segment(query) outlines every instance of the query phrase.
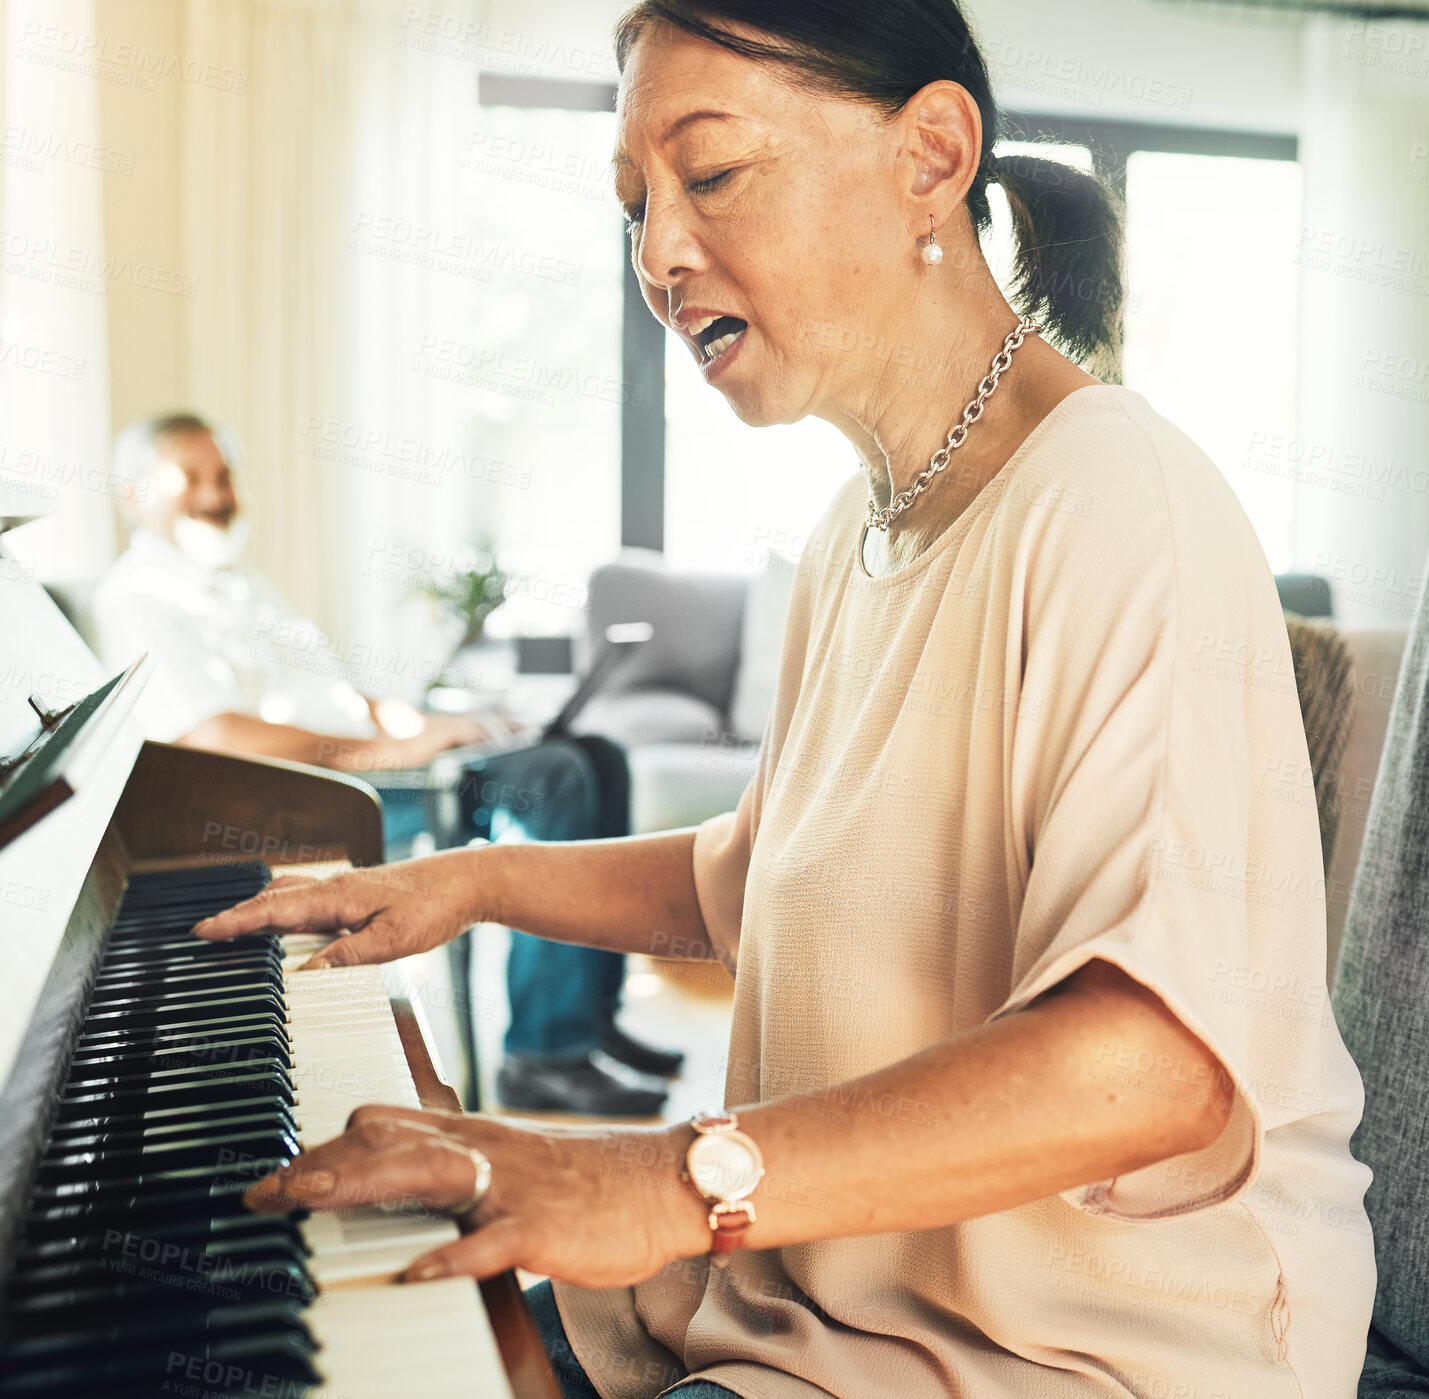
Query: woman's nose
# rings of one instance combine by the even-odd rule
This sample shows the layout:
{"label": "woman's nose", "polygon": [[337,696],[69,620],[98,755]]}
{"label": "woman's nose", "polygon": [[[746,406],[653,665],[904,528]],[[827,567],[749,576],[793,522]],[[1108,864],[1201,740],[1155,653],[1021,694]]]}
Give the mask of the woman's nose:
{"label": "woman's nose", "polygon": [[645,219],[640,226],[640,235],[634,251],[635,270],[645,282],[656,289],[667,291],[677,283],[682,275],[699,268],[704,258],[703,250],[675,209],[655,209],[653,202],[647,206]]}

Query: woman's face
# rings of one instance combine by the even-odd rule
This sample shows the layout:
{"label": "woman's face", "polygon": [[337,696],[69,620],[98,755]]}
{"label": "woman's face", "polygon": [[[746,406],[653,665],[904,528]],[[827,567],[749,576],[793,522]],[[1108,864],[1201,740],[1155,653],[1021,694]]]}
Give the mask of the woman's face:
{"label": "woman's face", "polygon": [[[658,22],[645,28],[626,63],[619,102],[616,190],[631,223],[632,257],[645,300],[659,320],[679,332],[707,380],[722,391],[740,418],[753,426],[793,422],[806,415],[835,416],[858,390],[852,365],[869,360],[854,344],[897,343],[899,310],[912,297],[919,240],[905,197],[915,186],[914,163],[900,155],[899,129],[868,104],[811,93],[792,84],[777,66],[752,61]],[[704,346],[712,340],[721,353],[710,358]]]}

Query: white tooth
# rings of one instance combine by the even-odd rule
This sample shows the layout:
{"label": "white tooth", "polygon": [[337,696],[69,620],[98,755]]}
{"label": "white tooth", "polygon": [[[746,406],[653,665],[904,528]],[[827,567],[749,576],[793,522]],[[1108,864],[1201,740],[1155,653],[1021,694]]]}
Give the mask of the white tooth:
{"label": "white tooth", "polygon": [[696,336],[702,333],[712,325],[720,317],[716,316],[702,317],[697,321],[691,323],[687,328],[687,333],[692,336]]}
{"label": "white tooth", "polygon": [[710,343],[705,350],[707,359],[712,359],[724,353],[739,337],[743,333],[743,329],[727,334]]}

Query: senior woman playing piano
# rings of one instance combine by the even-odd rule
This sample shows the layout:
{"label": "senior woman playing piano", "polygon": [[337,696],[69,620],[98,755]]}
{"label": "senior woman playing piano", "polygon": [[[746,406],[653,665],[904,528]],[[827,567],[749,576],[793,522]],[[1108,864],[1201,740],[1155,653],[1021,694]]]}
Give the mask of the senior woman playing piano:
{"label": "senior woman playing piano", "polygon": [[[845,432],[862,466],[830,502],[800,562],[760,767],[735,811],[694,829],[631,839],[451,851],[422,862],[424,881],[353,874],[274,889],[198,927],[207,939],[294,928],[348,930],[320,956],[327,965],[380,961],[432,948],[476,921],[637,953],[683,948],[736,973],[725,1103],[693,1123],[580,1129],[384,1108],[359,1109],[347,1133],[252,1187],[254,1209],[329,1208],[393,1193],[466,1214],[472,1232],[410,1268],[409,1279],[521,1267],[551,1277],[532,1297],[568,1395],[877,1399],[1219,1395],[1258,1399],[1350,1399],[1363,1357],[1375,1268],[1361,1203],[1369,1173],[1348,1150],[1363,1094],[1325,997],[1324,881],[1315,809],[1273,782],[1309,760],[1274,580],[1246,516],[1214,463],[1140,396],[1077,367],[1116,341],[1121,258],[1116,207],[1093,178],[1045,160],[993,158],[997,117],[983,60],[952,0],[644,2],[621,19],[617,180],[644,297],[744,421],[759,426],[820,416]],[[992,180],[1007,193],[1020,250],[1014,312],[979,251]],[[1255,375],[1254,346],[1230,346],[1218,374]]]}

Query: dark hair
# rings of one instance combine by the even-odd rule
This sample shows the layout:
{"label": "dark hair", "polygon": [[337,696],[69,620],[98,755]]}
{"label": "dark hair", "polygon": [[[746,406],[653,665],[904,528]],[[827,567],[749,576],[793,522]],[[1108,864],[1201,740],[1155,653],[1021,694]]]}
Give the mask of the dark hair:
{"label": "dark hair", "polygon": [[200,416],[191,412],[181,411],[171,413],[149,420],[148,429],[151,436],[155,439],[168,436],[196,434],[215,434],[215,427]]}
{"label": "dark hair", "polygon": [[[926,84],[944,78],[963,86],[979,105],[985,144],[965,201],[976,233],[982,234],[991,224],[987,182],[1000,181],[1008,198],[1017,248],[1011,299],[1020,313],[1038,318],[1061,348],[1077,361],[1120,346],[1123,287],[1121,206],[1108,184],[1057,160],[1019,155],[995,160],[992,153],[1000,124],[984,60],[956,0],[638,0],[620,17],[615,30],[616,59],[621,72],[640,33],[652,22],[663,21],[745,57],[782,64],[814,90],[865,99],[891,118]],[[729,31],[727,24],[746,26],[769,38],[760,40]]]}

